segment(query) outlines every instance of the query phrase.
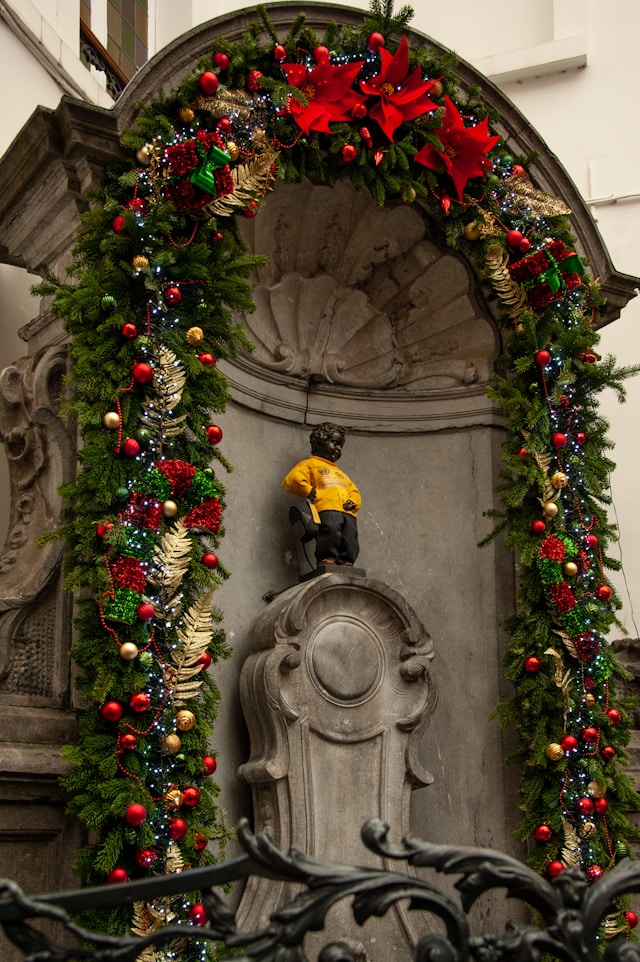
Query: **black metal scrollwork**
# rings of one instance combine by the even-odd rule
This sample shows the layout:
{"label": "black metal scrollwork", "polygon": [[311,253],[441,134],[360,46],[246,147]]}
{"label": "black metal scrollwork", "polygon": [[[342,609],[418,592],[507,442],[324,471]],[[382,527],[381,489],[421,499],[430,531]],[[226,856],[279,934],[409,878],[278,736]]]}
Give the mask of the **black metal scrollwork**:
{"label": "black metal scrollwork", "polygon": [[[0,921],[8,938],[21,950],[28,962],[133,962],[147,945],[161,947],[176,938],[219,941],[234,950],[234,962],[305,962],[304,939],[308,932],[322,930],[328,910],[339,901],[350,897],[353,919],[359,926],[372,916],[382,917],[398,900],[406,900],[410,910],[429,913],[442,921],[446,934],[421,937],[414,949],[415,962],[533,962],[548,954],[562,960],[597,962],[600,958],[599,927],[620,896],[640,891],[640,864],[627,859],[590,886],[577,868],[570,868],[549,882],[515,859],[494,850],[437,845],[409,836],[398,845],[388,841],[388,826],[380,820],[369,820],[361,832],[366,846],[381,857],[460,876],[454,885],[460,894],[460,905],[425,879],[380,868],[360,868],[319,861],[293,849],[285,854],[263,833],[254,836],[245,819],[238,825],[238,835],[247,855],[213,866],[111,886],[28,897],[11,880],[0,881]],[[125,935],[115,938],[88,931],[74,923],[74,917],[88,908],[145,901],[200,890],[208,921],[207,925],[167,925],[144,937]],[[238,930],[235,915],[216,889],[253,875],[297,884],[303,890],[288,904],[274,912],[266,928],[249,933]],[[505,889],[507,897],[522,900],[539,914],[540,925],[508,923],[503,934],[470,934],[467,914],[481,894],[497,888]],[[640,944],[620,938],[607,944],[605,962],[640,962]],[[319,962],[355,962],[353,948],[343,941],[329,941],[320,953]],[[38,919],[48,919],[79,943],[75,948],[57,943],[30,924]]]}

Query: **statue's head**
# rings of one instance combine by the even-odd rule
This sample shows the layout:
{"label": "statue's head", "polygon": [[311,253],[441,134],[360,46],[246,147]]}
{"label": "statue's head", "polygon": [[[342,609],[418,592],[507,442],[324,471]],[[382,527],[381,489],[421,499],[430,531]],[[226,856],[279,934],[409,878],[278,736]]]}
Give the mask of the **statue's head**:
{"label": "statue's head", "polygon": [[310,434],[310,441],[312,454],[333,462],[338,461],[341,455],[346,435],[345,429],[340,425],[330,422],[322,422],[314,427]]}

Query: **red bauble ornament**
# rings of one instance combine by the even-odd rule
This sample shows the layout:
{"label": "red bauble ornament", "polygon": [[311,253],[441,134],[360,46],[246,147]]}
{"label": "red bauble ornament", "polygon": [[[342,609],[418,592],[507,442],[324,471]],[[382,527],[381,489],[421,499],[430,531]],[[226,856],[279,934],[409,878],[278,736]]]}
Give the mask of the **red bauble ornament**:
{"label": "red bauble ornament", "polygon": [[207,367],[211,367],[215,365],[216,361],[215,357],[211,354],[207,352],[204,352],[199,355],[199,360],[203,365]]}
{"label": "red bauble ornament", "polygon": [[595,548],[598,544],[598,537],[590,533],[585,536],[584,542],[587,549]]}
{"label": "red bauble ornament", "polygon": [[170,839],[177,841],[184,837],[188,829],[186,821],[181,818],[175,818],[170,822],[168,832]]}
{"label": "red bauble ornament", "polygon": [[585,432],[578,432],[575,436],[575,443],[579,446],[584,445],[587,439]]}
{"label": "red bauble ornament", "polygon": [[196,903],[189,909],[188,916],[190,920],[194,925],[201,926],[207,923],[207,916],[203,903]]}
{"label": "red bauble ornament", "polygon": [[152,620],[155,615],[155,610],[152,604],[144,602],[138,606],[137,615],[140,621],[147,622]]}
{"label": "red bauble ornament", "polygon": [[119,234],[123,232],[125,228],[126,224],[125,219],[123,215],[117,215],[112,222],[112,227],[115,232]]}
{"label": "red bauble ornament", "polygon": [[224,235],[222,232],[218,231],[212,235],[212,240],[215,242],[219,242],[223,239]]}
{"label": "red bauble ornament", "polygon": [[206,775],[212,775],[216,770],[217,766],[217,762],[214,756],[206,755],[202,757],[203,768]]}
{"label": "red bauble ornament", "polygon": [[208,841],[207,837],[198,832],[194,832],[194,846],[195,850],[199,852],[206,848]]}
{"label": "red bauble ornament", "polygon": [[137,740],[136,736],[132,733],[124,733],[120,739],[120,746],[123,750],[128,751],[135,749],[137,746]]}
{"label": "red bauble ornament", "polygon": [[274,58],[277,62],[281,63],[285,61],[287,56],[286,50],[284,46],[278,43],[274,48],[273,53]]}
{"label": "red bauble ornament", "polygon": [[199,803],[201,795],[199,790],[194,787],[186,787],[183,791],[183,797],[182,804],[190,808],[196,807]]}
{"label": "red bauble ornament", "polygon": [[548,864],[547,869],[547,874],[552,878],[556,878],[560,873],[564,871],[565,867],[563,863],[559,860],[553,860]]}
{"label": "red bauble ornament", "polygon": [[123,325],[122,330],[122,335],[128,339],[132,339],[138,336],[138,330],[135,324],[128,322]]}
{"label": "red bauble ornament", "polygon": [[262,73],[258,70],[255,69],[248,72],[246,82],[247,89],[252,93],[256,93],[261,89]]}
{"label": "red bauble ornament", "polygon": [[96,535],[101,538],[104,538],[108,531],[112,530],[114,526],[112,522],[102,522],[96,524]]}
{"label": "red bauble ornament", "polygon": [[638,924],[638,915],[634,912],[630,910],[625,912],[625,918],[627,925],[631,928],[635,928]]}
{"label": "red bauble ornament", "polygon": [[518,457],[523,457],[527,456],[528,452],[526,448],[527,447],[521,447],[518,452]]}
{"label": "red bauble ornament", "polygon": [[341,149],[340,153],[342,160],[346,163],[350,163],[354,161],[357,155],[357,150],[353,144],[345,144]]}
{"label": "red bauble ornament", "polygon": [[589,881],[596,881],[601,878],[604,874],[604,870],[597,864],[593,864],[587,868],[586,874]]}
{"label": "red bauble ornament", "polygon": [[541,349],[535,353],[535,361],[538,366],[542,368],[546,366],[551,360],[551,355],[549,351],[545,349]]}
{"label": "red bauble ornament", "polygon": [[157,861],[158,855],[154,848],[139,848],[136,853],[136,863],[143,868],[150,868]]}
{"label": "red bauble ornament", "polygon": [[128,807],[125,814],[125,821],[132,826],[139,826],[146,820],[147,814],[146,807],[139,803],[131,803]]}
{"label": "red bauble ornament", "polygon": [[613,708],[607,710],[606,713],[608,717],[611,724],[617,726],[621,719],[621,715],[619,710]]}
{"label": "red bauble ornament", "polygon": [[532,522],[531,527],[532,533],[538,535],[544,533],[546,529],[546,523],[541,519],[537,519]]}
{"label": "red bauble ornament", "polygon": [[133,377],[136,382],[142,384],[146,384],[151,382],[153,378],[153,369],[147,362],[135,362],[133,369]]}
{"label": "red bauble ornament", "polygon": [[593,743],[597,742],[599,736],[597,728],[591,727],[585,727],[582,732],[582,736],[583,740],[589,743]]}
{"label": "red bauble ornament", "polygon": [[223,436],[223,433],[220,427],[216,425],[212,425],[207,428],[206,434],[208,439],[211,444],[215,444],[219,443]]}
{"label": "red bauble ornament", "polygon": [[594,803],[591,798],[585,796],[578,799],[576,806],[579,813],[585,815],[589,815],[593,812],[594,808]]}
{"label": "red bauble ornament", "polygon": [[507,231],[506,238],[507,244],[512,248],[519,249],[524,239],[524,236],[521,231],[514,229]]}
{"label": "red bauble ornament", "polygon": [[208,568],[212,570],[218,567],[218,559],[216,555],[212,553],[204,553],[202,560],[203,564]]}
{"label": "red bauble ornament", "polygon": [[365,103],[360,102],[355,104],[351,110],[352,116],[356,119],[363,119],[367,114],[367,108]]}
{"label": "red bauble ornament", "polygon": [[616,752],[613,746],[603,746],[600,753],[603,758],[607,761],[612,760],[615,756]]}
{"label": "red bauble ornament", "polygon": [[108,884],[116,884],[128,881],[128,874],[125,868],[120,867],[116,867],[110,871],[107,876],[107,880]]}
{"label": "red bauble ornament", "polygon": [[551,439],[553,447],[557,450],[559,450],[565,447],[567,443],[567,435],[560,432],[558,432],[553,434]]}
{"label": "red bauble ornament", "polygon": [[136,457],[140,453],[141,449],[141,445],[136,439],[132,438],[127,438],[124,442],[122,447],[123,453],[127,456],[132,457]]}
{"label": "red bauble ornament", "polygon": [[200,89],[205,96],[210,96],[216,93],[219,83],[217,75],[211,71],[205,71],[199,78],[198,82]]}
{"label": "red bauble ornament", "polygon": [[520,244],[518,246],[518,251],[523,254],[528,253],[531,248],[531,242],[528,238],[524,237]]}
{"label": "red bauble ornament", "polygon": [[329,49],[323,45],[319,45],[315,47],[313,52],[313,56],[316,63],[319,64],[325,62],[329,59],[330,53]]}
{"label": "red bauble ornament", "polygon": [[228,69],[230,61],[228,55],[222,52],[218,52],[214,54],[213,59],[214,66],[218,68],[219,70],[224,71]]}
{"label": "red bauble ornament", "polygon": [[525,659],[524,664],[525,671],[529,673],[535,673],[541,668],[541,663],[539,659],[535,656],[530,656]]}
{"label": "red bauble ornament", "polygon": [[208,652],[204,652],[197,661],[196,664],[202,664],[206,670],[211,664],[212,660],[212,656]]}
{"label": "red bauble ornament", "polygon": [[258,203],[254,200],[250,200],[244,208],[243,207],[242,214],[243,216],[248,219],[255,217],[258,211]]}
{"label": "red bauble ornament", "polygon": [[560,740],[560,744],[564,752],[575,751],[578,747],[578,740],[574,736],[570,735],[566,735]]}
{"label": "red bauble ornament", "polygon": [[231,134],[232,130],[232,126],[231,121],[226,117],[222,117],[218,122],[216,126],[216,131],[223,137],[227,137]]}
{"label": "red bauble ornament", "polygon": [[144,209],[144,200],[141,198],[134,198],[127,204],[128,208],[139,212]]}
{"label": "red bauble ornament", "polygon": [[113,722],[117,721],[123,716],[123,706],[117,701],[113,700],[105,703],[100,710],[102,716],[106,721]]}
{"label": "red bauble ornament", "polygon": [[180,303],[182,299],[182,295],[180,289],[176,286],[170,286],[164,290],[164,298],[166,303],[171,306],[174,306]]}
{"label": "red bauble ornament", "polygon": [[598,599],[604,602],[608,602],[612,596],[612,592],[611,588],[607,585],[602,585],[597,588],[596,595]]}
{"label": "red bauble ornament", "polygon": [[385,38],[380,32],[372,32],[369,36],[367,42],[367,49],[373,53],[378,53],[381,47],[385,47]]}
{"label": "red bauble ornament", "polygon": [[129,704],[133,711],[137,713],[142,713],[148,710],[151,705],[151,699],[145,692],[138,692],[131,696]]}
{"label": "red bauble ornament", "polygon": [[594,799],[594,807],[597,814],[603,815],[607,812],[609,805],[608,801],[603,797]]}
{"label": "red bauble ornament", "polygon": [[549,825],[545,824],[541,824],[535,828],[534,832],[534,836],[536,840],[541,842],[545,842],[549,841],[552,836],[552,830]]}

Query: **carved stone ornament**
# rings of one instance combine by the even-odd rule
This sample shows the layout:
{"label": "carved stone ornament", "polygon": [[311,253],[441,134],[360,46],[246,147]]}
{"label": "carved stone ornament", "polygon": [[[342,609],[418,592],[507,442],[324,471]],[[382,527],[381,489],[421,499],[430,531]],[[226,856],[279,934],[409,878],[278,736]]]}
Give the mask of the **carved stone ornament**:
{"label": "carved stone ornament", "polygon": [[[464,261],[449,251],[440,250],[426,235],[426,223],[418,209],[404,204],[380,209],[366,190],[356,190],[347,178],[330,187],[315,186],[307,181],[292,185],[278,184],[257,218],[243,222],[242,229],[252,251],[268,255],[268,263],[256,272],[252,294],[257,310],[242,317],[256,349],[233,366],[274,383],[274,394],[281,394],[282,381],[292,390],[305,391],[313,384],[364,391],[374,404],[384,403],[394,394],[417,401],[436,392],[446,393],[482,387],[489,378],[497,349],[496,332],[488,316],[482,314],[474,294],[475,280]],[[236,398],[239,378],[231,374]]]}
{"label": "carved stone ornament", "polygon": [[[359,840],[358,826],[365,817],[393,817],[408,831],[410,790],[427,785],[433,780],[417,758],[417,747],[436,704],[436,693],[429,669],[434,650],[429,636],[403,598],[384,584],[349,574],[324,574],[279,596],[254,624],[251,634],[251,650],[241,672],[241,700],[249,731],[252,755],[238,773],[252,786],[255,829],[268,832],[276,844],[360,863],[371,858]],[[243,923],[252,929],[263,922],[287,894],[286,888],[256,878],[249,883],[241,907]],[[387,958],[395,946],[411,944],[414,937],[406,913],[397,906],[394,925],[371,937],[385,941],[376,947],[375,958]],[[340,938],[360,938],[345,914],[332,922]]]}

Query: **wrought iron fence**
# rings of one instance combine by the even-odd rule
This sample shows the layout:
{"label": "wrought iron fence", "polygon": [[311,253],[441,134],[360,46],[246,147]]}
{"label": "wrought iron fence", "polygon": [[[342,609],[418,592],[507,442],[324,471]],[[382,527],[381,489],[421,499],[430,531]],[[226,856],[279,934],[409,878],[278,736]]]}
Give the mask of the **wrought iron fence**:
{"label": "wrought iron fence", "polygon": [[[429,914],[443,922],[443,934],[427,934],[415,944],[415,962],[535,962],[543,956],[594,962],[602,958],[601,926],[620,896],[640,891],[640,864],[627,858],[595,883],[588,883],[580,869],[570,867],[550,882],[510,856],[488,849],[435,845],[410,836],[397,845],[388,840],[388,826],[380,820],[369,820],[361,830],[366,847],[381,857],[460,876],[455,884],[461,904],[426,880],[386,869],[353,867],[324,862],[293,850],[285,855],[262,833],[254,836],[244,820],[237,832],[246,854],[217,865],[149,879],[76,891],[27,897],[11,880],[0,881],[0,921],[9,940],[19,947],[28,962],[133,962],[147,946],[162,947],[174,938],[220,941],[234,951],[235,962],[303,962],[306,933],[321,930],[330,907],[349,897],[354,921],[361,926],[372,916],[383,916],[398,900],[405,900],[410,910]],[[91,932],[77,925],[73,918],[87,909],[147,901],[199,890],[208,920],[205,925],[167,925],[144,937],[125,935],[115,938]],[[267,927],[250,933],[238,930],[235,914],[216,889],[252,875],[297,884],[301,892],[288,905],[273,913]],[[468,913],[481,894],[497,888],[506,889],[506,896],[524,901],[538,914],[539,924],[508,923],[503,933],[471,934]],[[640,962],[640,944],[620,936],[607,943],[604,954],[606,962]],[[354,962],[353,949],[345,943],[328,941],[320,954],[320,962]],[[33,920],[53,920],[63,932],[77,940],[77,947],[66,947],[32,925]]]}

